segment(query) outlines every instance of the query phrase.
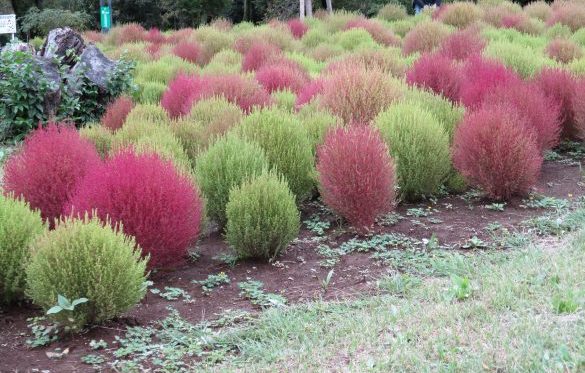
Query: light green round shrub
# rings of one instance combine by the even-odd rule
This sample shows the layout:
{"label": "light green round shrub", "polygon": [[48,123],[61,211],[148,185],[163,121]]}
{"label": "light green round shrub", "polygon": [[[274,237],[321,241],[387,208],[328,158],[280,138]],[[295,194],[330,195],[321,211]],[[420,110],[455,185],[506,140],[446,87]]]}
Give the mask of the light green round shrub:
{"label": "light green round shrub", "polygon": [[397,176],[401,195],[408,200],[412,200],[436,193],[448,175],[452,167],[450,157],[449,138],[439,121],[429,112],[422,110],[420,106],[404,103],[399,103],[392,106],[377,116],[375,122],[388,146],[391,154],[397,165]]}
{"label": "light green round shrub", "polygon": [[236,129],[242,138],[255,142],[265,151],[271,166],[276,168],[286,179],[298,202],[302,201],[310,195],[314,185],[314,163],[309,140],[306,132],[297,117],[292,114],[276,108],[269,108],[255,111],[246,117]]}
{"label": "light green round shrub", "polygon": [[113,138],[113,134],[105,127],[97,123],[95,123],[86,126],[80,129],[79,133],[81,137],[86,139],[93,143],[101,157],[105,158],[111,150]]}
{"label": "light green round shrub", "polygon": [[170,120],[168,116],[166,111],[160,106],[155,104],[138,104],[133,108],[126,118],[124,125],[118,132],[123,129],[127,126],[134,125],[140,125],[145,122],[153,124],[168,124]]}
{"label": "light green round shrub", "polygon": [[374,48],[378,45],[367,31],[361,28],[353,28],[346,31],[340,32],[334,36],[337,43],[344,49],[348,51],[353,51],[363,49],[369,49]]}
{"label": "light green round shrub", "polygon": [[188,175],[192,173],[192,167],[191,162],[184,150],[180,142],[169,129],[157,131],[147,136],[141,137],[131,144],[137,154],[152,153],[156,153],[163,159],[172,162],[177,170]]}
{"label": "light green round shrub", "polygon": [[226,209],[227,220],[226,233],[227,241],[240,258],[258,258],[273,259],[298,235],[300,224],[300,214],[295,204],[295,198],[285,181],[273,172],[267,172],[256,178],[245,182],[240,187],[232,189]]}
{"label": "light green round shrub", "polygon": [[46,311],[57,304],[58,294],[70,300],[87,298],[88,302],[75,307],[74,311],[63,311],[55,315],[58,320],[65,321],[68,317],[74,321],[66,324],[80,328],[88,324],[97,324],[121,315],[140,301],[145,296],[146,264],[148,259],[141,259],[141,252],[133,238],[116,231],[96,218],[90,219],[86,218],[82,220],[67,220],[61,223],[53,230],[38,238],[32,245],[33,254],[29,265],[26,270],[27,294],[34,303]]}
{"label": "light green round shrub", "polygon": [[222,228],[226,222],[226,207],[231,189],[240,185],[245,181],[260,174],[269,167],[269,162],[263,150],[255,143],[246,142],[233,134],[230,134],[218,140],[199,156],[195,169],[197,183],[206,199],[206,208],[207,216],[215,220]]}
{"label": "light green round shrub", "polygon": [[39,211],[31,211],[28,204],[22,200],[13,199],[11,196],[4,196],[0,189],[0,303],[10,303],[23,298],[25,286],[25,278],[24,271],[30,256],[30,243],[40,234],[44,231],[44,225]]}
{"label": "light green round shrub", "polygon": [[271,96],[273,99],[277,108],[287,112],[291,112],[294,110],[296,99],[296,95],[292,92],[288,90],[279,90],[272,93]]}
{"label": "light green round shrub", "polygon": [[553,60],[546,57],[541,53],[529,47],[526,47],[516,42],[491,42],[486,46],[484,53],[485,56],[500,60],[503,64],[515,71],[524,78],[529,78],[539,73],[543,68],[556,66],[558,64]]}
{"label": "light green round shrub", "polygon": [[377,17],[386,21],[391,22],[400,20],[408,18],[407,10],[404,6],[394,3],[389,3],[380,8],[377,14]]}
{"label": "light green round shrub", "polygon": [[141,84],[140,83],[137,100],[143,104],[155,104],[159,103],[161,98],[167,87],[164,83],[156,82],[146,82]]}
{"label": "light green round shrub", "polygon": [[327,111],[316,108],[317,104],[311,103],[302,107],[297,116],[298,116],[307,134],[311,144],[311,149],[314,157],[318,146],[322,144],[329,129],[337,126],[341,126],[341,119],[331,114]]}

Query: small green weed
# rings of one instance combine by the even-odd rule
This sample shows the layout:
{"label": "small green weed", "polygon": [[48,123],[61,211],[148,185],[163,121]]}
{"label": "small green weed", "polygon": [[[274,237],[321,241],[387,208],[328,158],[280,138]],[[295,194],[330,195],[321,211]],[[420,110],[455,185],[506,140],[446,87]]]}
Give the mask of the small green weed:
{"label": "small green weed", "polygon": [[81,361],[86,364],[91,365],[99,365],[104,363],[105,362],[105,358],[101,355],[92,354],[88,354],[81,357]]}
{"label": "small green weed", "polygon": [[449,301],[456,300],[461,301],[466,299],[470,297],[473,291],[472,287],[471,282],[468,278],[459,276],[455,274],[450,275],[451,283],[450,287],[447,289],[446,298]]}
{"label": "small green weed", "polygon": [[245,298],[250,300],[252,304],[259,306],[262,308],[277,307],[283,307],[286,303],[286,299],[282,295],[270,293],[266,293],[263,289],[263,284],[262,282],[249,279],[248,281],[238,283],[238,286],[241,291],[240,295]]}
{"label": "small green weed", "polygon": [[108,346],[107,342],[102,339],[98,340],[100,341],[92,340],[91,340],[89,345],[91,349],[95,350],[104,349],[108,347]]}
{"label": "small green weed", "polygon": [[205,280],[198,281],[194,280],[193,283],[202,285],[203,294],[209,295],[213,290],[215,288],[223,284],[229,284],[230,280],[228,276],[223,271],[218,274],[213,274],[209,275]]}
{"label": "small green weed", "polygon": [[174,301],[180,299],[178,298],[183,298],[183,301],[187,302],[191,301],[191,296],[184,290],[180,288],[172,287],[164,287],[164,291],[154,288],[149,290],[151,293],[156,294],[165,299],[170,301]]}
{"label": "small green weed", "polygon": [[377,285],[379,289],[390,294],[403,295],[407,294],[414,289],[422,284],[422,280],[418,277],[410,274],[404,273],[406,274],[397,274],[393,276],[388,276],[378,280]]}
{"label": "small green weed", "polygon": [[484,205],[485,208],[489,210],[503,212],[505,209],[506,203],[492,203],[488,205]]}
{"label": "small green weed", "polygon": [[579,308],[579,304],[577,298],[573,292],[569,291],[562,294],[557,293],[553,296],[552,300],[552,304],[554,312],[558,314],[575,313]]}
{"label": "small green weed", "polygon": [[224,252],[219,254],[212,258],[215,260],[217,260],[233,268],[237,263],[238,259],[237,255],[228,252]]}
{"label": "small green weed", "polygon": [[407,216],[416,217],[424,217],[428,216],[433,212],[429,209],[419,208],[408,208],[406,214]]}
{"label": "small green weed", "polygon": [[326,230],[330,228],[330,222],[321,220],[319,215],[315,214],[310,219],[303,222],[309,230],[317,235],[321,236],[324,235]]}

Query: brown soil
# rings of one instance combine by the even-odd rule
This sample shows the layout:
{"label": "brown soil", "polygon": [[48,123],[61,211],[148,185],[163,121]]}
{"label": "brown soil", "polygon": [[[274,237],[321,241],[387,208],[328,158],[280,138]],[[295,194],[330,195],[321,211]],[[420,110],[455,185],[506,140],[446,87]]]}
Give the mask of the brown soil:
{"label": "brown soil", "polygon": [[[388,272],[388,268],[371,259],[371,253],[344,255],[335,267],[335,273],[326,293],[320,285],[331,269],[322,267],[318,264],[323,258],[315,250],[319,244],[306,239],[316,235],[304,227],[299,238],[275,263],[251,262],[240,262],[232,268],[214,258],[218,253],[227,252],[228,248],[217,233],[200,241],[196,247],[202,256],[194,263],[188,263],[172,272],[154,274],[151,278],[156,288],[162,289],[166,286],[184,289],[191,295],[193,302],[169,301],[150,293],[138,306],[122,318],[103,326],[93,328],[83,334],[54,343],[47,348],[29,349],[25,343],[28,333],[26,318],[40,315],[39,311],[29,305],[0,310],[0,372],[93,372],[91,367],[80,362],[81,357],[92,352],[88,345],[91,340],[105,339],[110,345],[116,335],[123,335],[127,325],[145,325],[168,316],[167,306],[172,305],[186,319],[194,323],[207,319],[212,319],[217,313],[227,309],[239,309],[258,311],[248,301],[239,296],[237,283],[250,278],[264,282],[266,291],[282,293],[290,303],[306,302],[317,298],[330,299],[346,298],[374,291],[376,279]],[[448,196],[433,203],[401,204],[396,211],[405,218],[390,227],[377,225],[372,233],[401,233],[418,240],[431,237],[435,233],[441,244],[456,247],[474,236],[487,239],[486,225],[496,222],[508,227],[515,227],[531,216],[543,214],[544,210],[528,209],[521,206],[522,200],[516,200],[507,204],[503,212],[494,211],[484,208],[490,202],[478,200],[467,201],[460,196]],[[544,195],[574,200],[585,194],[580,167],[560,163],[545,162],[540,180],[535,191]],[[222,271],[229,275],[231,283],[213,291],[209,296],[203,295],[200,286],[190,283]],[[333,222],[327,233],[327,241],[332,247],[355,236],[337,222]],[[431,224],[426,217],[406,217],[407,208],[430,208],[434,211],[430,217],[441,220],[439,224]],[[70,353],[61,360],[48,359],[46,353],[56,348],[70,348]],[[317,203],[310,203],[303,213],[303,219],[309,219],[318,209]]]}

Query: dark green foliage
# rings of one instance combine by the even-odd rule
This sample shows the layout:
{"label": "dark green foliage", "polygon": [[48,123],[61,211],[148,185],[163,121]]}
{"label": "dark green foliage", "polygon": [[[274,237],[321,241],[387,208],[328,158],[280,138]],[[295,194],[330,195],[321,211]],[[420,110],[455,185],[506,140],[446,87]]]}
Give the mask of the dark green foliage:
{"label": "dark green foliage", "polygon": [[84,12],[74,12],[62,9],[46,9],[40,10],[36,7],[32,7],[27,12],[25,16],[20,19],[21,25],[21,31],[30,37],[47,35],[50,30],[61,27],[69,27],[78,31],[82,31],[88,28],[91,21],[90,16]]}

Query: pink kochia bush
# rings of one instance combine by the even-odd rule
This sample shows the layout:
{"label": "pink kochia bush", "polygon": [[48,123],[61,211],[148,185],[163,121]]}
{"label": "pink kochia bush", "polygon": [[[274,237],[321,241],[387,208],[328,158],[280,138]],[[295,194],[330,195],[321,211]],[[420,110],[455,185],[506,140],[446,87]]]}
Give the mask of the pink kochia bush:
{"label": "pink kochia bush", "polygon": [[499,87],[486,95],[483,105],[488,106],[505,104],[509,105],[520,115],[526,119],[528,124],[535,132],[540,151],[544,151],[552,148],[558,144],[560,133],[560,112],[558,104],[551,100],[550,101],[540,87],[533,83],[527,82],[520,83],[507,87]]}
{"label": "pink kochia bush", "polygon": [[453,60],[463,61],[474,55],[480,55],[486,44],[486,43],[479,35],[479,31],[474,28],[458,31],[448,36],[442,43],[438,52],[442,55]]}
{"label": "pink kochia bush", "polygon": [[287,25],[292,35],[297,39],[301,39],[308,30],[308,27],[304,22],[297,18],[288,20]]}
{"label": "pink kochia bush", "polygon": [[186,41],[180,41],[173,49],[173,54],[179,57],[188,62],[193,63],[198,63],[202,55],[202,48],[198,43]]}
{"label": "pink kochia bush", "polygon": [[460,88],[460,101],[468,108],[476,108],[480,106],[486,94],[500,86],[507,87],[520,83],[521,79],[516,73],[508,69],[500,62],[484,59],[478,56],[473,56],[467,60],[463,69],[463,77]]}
{"label": "pink kochia bush", "polygon": [[125,122],[126,118],[134,106],[132,99],[126,96],[121,96],[114,101],[110,103],[107,107],[105,112],[101,119],[101,124],[105,127],[111,131],[115,131],[121,128]]}
{"label": "pink kochia bush", "polygon": [[324,82],[324,78],[319,78],[310,82],[303,87],[297,95],[295,106],[298,110],[302,106],[310,102],[319,94],[323,91]]}
{"label": "pink kochia bush", "polygon": [[378,132],[371,127],[363,125],[332,129],[327,135],[324,143],[318,150],[318,158],[317,167],[321,192],[325,204],[345,218],[356,228],[363,229],[372,225],[379,214],[390,211],[393,207],[395,178],[393,161],[389,155],[388,149]]}
{"label": "pink kochia bush", "polygon": [[202,205],[198,190],[190,177],[178,173],[170,162],[164,161],[155,154],[136,155],[131,150],[124,150],[111,158],[99,167],[92,168],[78,187],[76,192],[65,209],[65,214],[96,214],[105,222],[108,218],[115,224],[122,224],[124,233],[134,236],[145,254],[150,254],[150,268],[172,267],[182,261],[190,244],[194,243],[198,234],[201,219]]}
{"label": "pink kochia bush", "polygon": [[270,65],[265,65],[258,69],[256,73],[256,78],[261,85],[270,93],[281,90],[287,89],[297,94],[308,83],[310,79],[307,73],[299,68],[291,64],[268,64]]}
{"label": "pink kochia bush", "polygon": [[273,59],[278,56],[281,52],[279,48],[269,43],[255,41],[248,50],[244,52],[244,56],[242,62],[242,70],[246,72],[249,71],[254,71]]}
{"label": "pink kochia bush", "polygon": [[441,54],[433,53],[435,54],[425,54],[417,60],[407,73],[406,77],[407,83],[423,88],[425,88],[442,95],[454,102],[459,101],[459,93],[462,77],[462,69],[456,62]]}
{"label": "pink kochia bush", "polygon": [[535,183],[539,174],[542,163],[542,158],[538,145],[535,132],[515,110],[505,105],[486,107],[467,113],[464,119],[457,129],[454,140],[453,151],[453,159],[455,167],[471,185],[481,187],[489,197],[498,200],[509,200],[513,195],[525,195]]}
{"label": "pink kochia bush", "polygon": [[535,78],[535,82],[542,90],[550,101],[554,103],[560,109],[561,133],[561,138],[575,139],[578,131],[576,127],[574,109],[574,100],[576,96],[578,81],[571,73],[563,69],[555,68],[544,68]]}
{"label": "pink kochia bush", "polygon": [[21,150],[9,159],[4,167],[4,192],[9,193],[13,192],[15,196],[21,196],[30,204],[31,208],[40,210],[42,218],[48,220],[52,228],[56,219],[60,217],[64,205],[68,200],[78,184],[90,170],[95,168],[102,162],[93,144],[86,140],[81,138],[74,126],[50,123],[46,128],[40,128],[28,135]]}
{"label": "pink kochia bush", "polygon": [[190,76],[181,74],[172,81],[163,95],[161,99],[161,105],[169,114],[170,118],[177,118],[185,115],[189,113],[193,104],[200,100],[216,96],[222,96],[228,101],[238,105],[244,112],[250,112],[253,107],[265,107],[272,103],[269,93],[256,81],[237,74],[210,76]]}

